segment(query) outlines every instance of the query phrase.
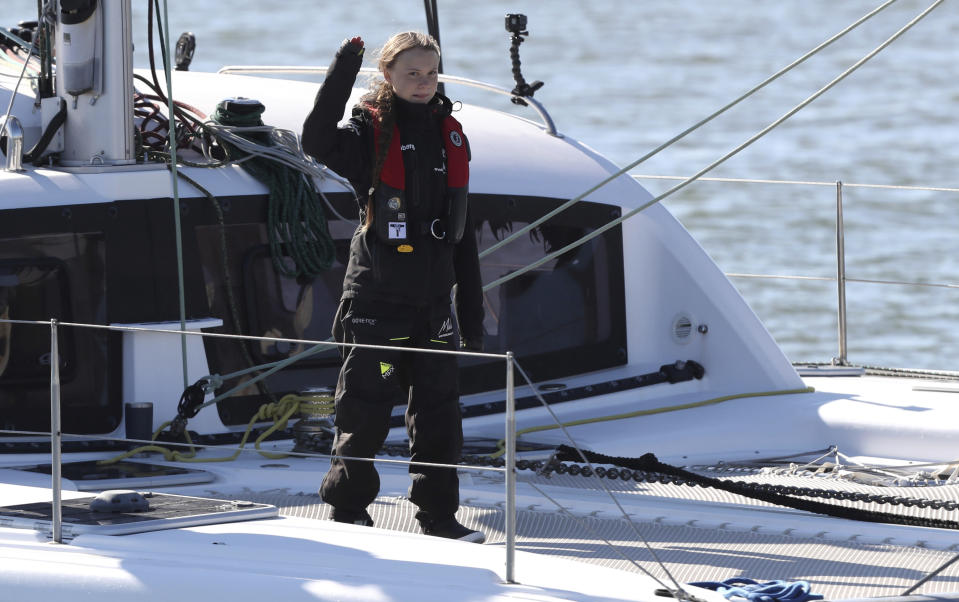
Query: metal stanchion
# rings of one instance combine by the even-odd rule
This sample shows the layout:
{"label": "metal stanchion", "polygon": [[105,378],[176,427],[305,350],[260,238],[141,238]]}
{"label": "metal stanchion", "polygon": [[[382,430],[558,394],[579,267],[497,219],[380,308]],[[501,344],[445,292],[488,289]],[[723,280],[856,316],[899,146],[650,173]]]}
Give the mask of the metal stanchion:
{"label": "metal stanchion", "polygon": [[516,527],[516,476],[515,469],[516,435],[515,399],[513,367],[514,359],[513,353],[508,350],[506,362],[506,431],[505,435],[506,443],[505,468],[506,499],[505,522],[506,546],[506,582],[515,583],[514,574]]}
{"label": "metal stanchion", "polygon": [[62,543],[61,467],[61,448],[62,436],[61,431],[60,400],[59,353],[58,349],[57,320],[53,318],[50,323],[51,329],[51,350],[50,355],[51,373],[51,381],[50,385],[51,397],[51,469],[53,497],[52,506],[53,539],[55,543]]}
{"label": "metal stanchion", "polygon": [[833,360],[833,364],[841,366],[847,365],[847,344],[846,297],[846,278],[844,248],[843,200],[842,195],[843,185],[841,181],[836,181],[836,204],[837,208],[836,229],[837,251],[837,278],[838,300],[838,333],[839,355]]}

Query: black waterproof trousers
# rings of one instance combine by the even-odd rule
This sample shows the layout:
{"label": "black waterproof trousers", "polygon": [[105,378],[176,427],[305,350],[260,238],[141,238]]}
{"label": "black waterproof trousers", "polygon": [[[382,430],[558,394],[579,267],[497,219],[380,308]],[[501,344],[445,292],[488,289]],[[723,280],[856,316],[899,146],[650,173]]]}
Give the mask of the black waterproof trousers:
{"label": "black waterproof trousers", "polygon": [[[332,450],[334,456],[370,458],[380,449],[388,434],[391,411],[395,404],[407,402],[406,419],[412,461],[453,464],[459,461],[463,443],[461,415],[458,397],[458,369],[455,355],[351,347],[343,347],[344,363],[340,372],[335,395],[335,437]],[[342,300],[333,325],[334,340],[347,343],[456,350],[459,346],[448,301],[427,307],[378,303],[366,305],[359,299]],[[376,498],[381,483],[373,462],[334,459],[320,489],[321,499],[340,510],[360,513]],[[458,478],[455,469],[418,466],[413,464],[409,469],[412,479],[408,497],[428,516],[439,519],[454,516],[459,506]]]}

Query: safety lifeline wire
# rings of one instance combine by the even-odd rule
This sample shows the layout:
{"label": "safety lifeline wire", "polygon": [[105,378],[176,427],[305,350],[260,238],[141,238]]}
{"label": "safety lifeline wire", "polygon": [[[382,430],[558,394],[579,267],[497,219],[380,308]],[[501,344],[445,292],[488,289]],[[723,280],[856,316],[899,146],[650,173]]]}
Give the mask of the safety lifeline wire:
{"label": "safety lifeline wire", "polygon": [[580,246],[689,185],[725,162],[760,139],[843,80],[905,33],[941,4],[945,0],[937,0],[878,46],[868,53],[831,81],[744,142],[687,179],[638,207],[631,210],[620,217],[607,223],[588,234],[526,266],[483,286],[485,292],[538,267],[575,248]]}
{"label": "safety lifeline wire", "polygon": [[568,201],[481,252],[480,259],[488,255],[580,201],[589,195],[657,154],[713,120],[801,64],[892,4],[895,0],[889,0],[817,46],[745,93],[649,152],[581,194]]}

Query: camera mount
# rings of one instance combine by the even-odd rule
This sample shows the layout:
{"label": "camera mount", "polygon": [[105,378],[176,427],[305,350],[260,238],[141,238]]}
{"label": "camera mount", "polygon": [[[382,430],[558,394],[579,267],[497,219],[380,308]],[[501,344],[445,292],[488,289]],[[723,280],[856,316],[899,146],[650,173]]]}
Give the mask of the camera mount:
{"label": "camera mount", "polygon": [[526,106],[527,104],[521,97],[532,98],[536,90],[545,84],[541,81],[535,81],[531,84],[526,82],[521,72],[521,66],[519,54],[519,46],[530,33],[526,31],[527,17],[523,14],[507,14],[505,18],[505,28],[511,35],[510,55],[512,64],[512,72],[517,86],[510,92],[514,95],[511,99],[514,104]]}

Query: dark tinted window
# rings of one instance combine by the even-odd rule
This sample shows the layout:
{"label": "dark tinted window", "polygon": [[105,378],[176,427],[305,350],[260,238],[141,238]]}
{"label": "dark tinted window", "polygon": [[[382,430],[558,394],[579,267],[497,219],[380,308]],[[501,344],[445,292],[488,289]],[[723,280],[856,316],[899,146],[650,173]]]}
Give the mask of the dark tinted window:
{"label": "dark tinted window", "polygon": [[[104,239],[99,233],[24,236],[0,240],[0,319],[48,321],[52,319],[98,324],[105,323]],[[46,325],[0,323],[0,417],[5,429],[48,431],[50,427],[50,327]],[[112,387],[108,378],[107,365],[109,334],[104,331],[60,326],[58,330],[62,415],[66,432],[110,432],[119,423],[120,405],[110,398]]]}
{"label": "dark tinted window", "polygon": [[[485,348],[493,353],[511,350],[527,372],[536,379],[551,379],[624,363],[626,358],[621,229],[617,228],[485,293]],[[223,331],[269,337],[326,340],[339,301],[349,244],[356,225],[336,219],[329,224],[337,246],[337,260],[330,270],[308,283],[278,275],[273,267],[264,225],[255,223],[227,225],[222,234],[219,226],[198,226],[197,237],[208,301],[214,315],[224,319]],[[574,241],[619,215],[618,208],[584,203],[575,206],[481,261],[484,284],[509,274]],[[264,385],[249,388],[232,401],[218,405],[225,423],[245,423],[267,393],[279,395],[309,387],[335,385],[340,359],[336,348],[315,354],[269,377]],[[471,195],[471,208],[481,251],[556,207],[561,201],[538,198]],[[302,352],[305,346],[283,342],[254,344],[206,338],[212,372],[225,375],[263,364],[283,360]],[[505,368],[501,361],[463,360],[463,393],[503,388]],[[242,376],[225,384],[230,388],[250,376]]]}
{"label": "dark tinted window", "polygon": [[[511,352],[533,379],[544,380],[625,363],[625,319],[621,229],[617,227],[487,291],[484,296],[486,351]],[[576,241],[619,215],[618,208],[580,202],[540,226],[484,258],[481,263],[484,284],[492,283]],[[479,247],[482,251],[555,208],[560,202],[553,199],[500,197],[474,197],[471,206],[476,220]],[[493,365],[475,360],[464,360],[463,392],[504,387],[505,368],[499,361]]]}

